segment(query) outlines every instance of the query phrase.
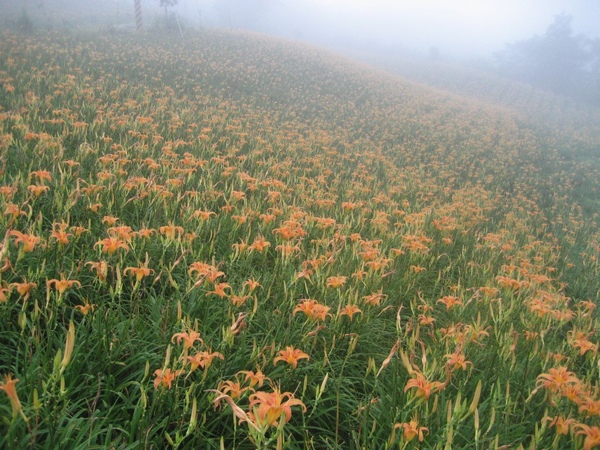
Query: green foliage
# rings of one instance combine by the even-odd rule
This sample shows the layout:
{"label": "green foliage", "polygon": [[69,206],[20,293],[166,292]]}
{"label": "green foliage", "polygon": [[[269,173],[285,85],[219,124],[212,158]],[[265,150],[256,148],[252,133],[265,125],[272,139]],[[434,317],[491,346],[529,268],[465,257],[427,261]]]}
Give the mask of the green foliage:
{"label": "green foliage", "polygon": [[[249,34],[212,31],[188,35],[185,47],[173,37],[84,35],[4,36],[0,43],[0,196],[2,241],[0,251],[0,448],[75,448],[503,448],[579,448],[598,425],[597,305],[600,275],[598,213],[593,209],[600,165],[589,149],[596,140],[584,128],[558,127],[552,136],[496,108],[434,92],[315,50]],[[557,418],[572,420],[566,437],[557,433]],[[583,134],[589,146],[582,150],[577,143]]]}
{"label": "green foliage", "polygon": [[505,51],[498,54],[499,69],[501,73],[517,79],[556,93],[573,97],[583,101],[598,103],[599,99],[596,93],[596,89],[600,76],[596,66],[600,56],[596,50],[597,43],[582,35],[573,35],[570,15],[558,15],[542,36],[535,36],[529,39],[510,44]]}

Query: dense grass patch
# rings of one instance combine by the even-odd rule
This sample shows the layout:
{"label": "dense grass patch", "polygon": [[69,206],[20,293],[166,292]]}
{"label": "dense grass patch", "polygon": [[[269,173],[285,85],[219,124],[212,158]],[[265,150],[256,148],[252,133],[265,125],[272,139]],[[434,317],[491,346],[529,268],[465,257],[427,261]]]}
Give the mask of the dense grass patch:
{"label": "dense grass patch", "polygon": [[249,34],[207,31],[188,35],[184,44],[166,37],[51,34],[27,37],[4,34],[0,43],[0,136],[1,180],[0,317],[0,446],[14,448],[341,448],[592,448],[599,443],[597,307],[599,289],[598,161],[592,145],[579,149],[574,128],[558,129],[552,136],[484,103],[440,93],[309,47]]}

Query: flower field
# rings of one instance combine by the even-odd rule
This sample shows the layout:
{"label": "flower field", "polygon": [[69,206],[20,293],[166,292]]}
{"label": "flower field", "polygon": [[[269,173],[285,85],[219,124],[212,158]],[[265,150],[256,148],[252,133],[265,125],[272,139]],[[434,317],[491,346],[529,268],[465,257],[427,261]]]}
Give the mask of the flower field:
{"label": "flower field", "polygon": [[167,36],[92,34],[0,35],[0,448],[383,449],[387,448],[478,449],[589,449],[600,447],[600,408],[597,307],[600,293],[600,137],[588,128],[553,126],[551,134],[500,108],[414,83],[308,46],[247,33],[214,31],[188,32],[185,41]]}

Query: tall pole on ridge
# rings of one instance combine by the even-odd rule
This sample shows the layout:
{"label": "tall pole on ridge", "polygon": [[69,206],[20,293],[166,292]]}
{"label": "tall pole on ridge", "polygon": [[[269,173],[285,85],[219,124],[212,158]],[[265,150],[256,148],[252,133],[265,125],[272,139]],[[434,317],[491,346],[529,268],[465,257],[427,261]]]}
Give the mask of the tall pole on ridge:
{"label": "tall pole on ridge", "polygon": [[136,23],[136,29],[137,31],[141,31],[143,27],[142,13],[141,6],[141,0],[134,0],[135,15]]}

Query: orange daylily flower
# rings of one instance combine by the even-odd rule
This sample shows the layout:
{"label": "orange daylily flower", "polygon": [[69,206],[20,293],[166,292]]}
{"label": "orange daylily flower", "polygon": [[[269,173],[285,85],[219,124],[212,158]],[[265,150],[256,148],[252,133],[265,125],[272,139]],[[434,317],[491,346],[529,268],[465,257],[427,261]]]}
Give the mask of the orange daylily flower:
{"label": "orange daylily flower", "polygon": [[587,333],[581,332],[574,330],[572,330],[568,333],[571,344],[574,348],[579,349],[579,354],[582,355],[589,351],[597,352],[598,345],[588,340],[591,334],[592,333]]}
{"label": "orange daylily flower", "polygon": [[197,277],[199,281],[195,284],[196,286],[202,283],[206,279],[212,283],[213,283],[220,277],[225,275],[224,272],[220,271],[214,266],[206,263],[200,262],[195,262],[189,265],[188,274],[191,276],[195,272],[197,273]]}
{"label": "orange daylily flower", "polygon": [[235,306],[242,306],[250,296],[248,295],[231,295],[230,299],[231,299],[232,304]]}
{"label": "orange daylily flower", "polygon": [[276,203],[281,197],[281,192],[277,191],[269,191],[265,200],[269,202],[270,203]]}
{"label": "orange daylily flower", "polygon": [[113,227],[119,219],[119,218],[112,216],[104,216],[101,221],[103,224],[107,224],[109,227]]}
{"label": "orange daylily flower", "polygon": [[39,170],[35,171],[30,172],[37,180],[42,182],[42,185],[46,179],[48,182],[52,181],[52,176],[50,172],[45,170]]}
{"label": "orange daylily flower", "polygon": [[316,300],[310,299],[305,299],[297,305],[293,312],[293,316],[295,316],[297,312],[302,312],[312,319],[321,321],[325,320],[327,316],[332,316],[328,312],[331,308],[317,302]]}
{"label": "orange daylily flower", "polygon": [[547,374],[542,374],[537,377],[536,388],[534,392],[542,387],[553,393],[560,391],[564,387],[569,384],[578,384],[580,381],[574,373],[567,370],[567,368],[563,366],[559,366],[558,368],[551,368]]}
{"label": "orange daylily flower", "polygon": [[60,229],[52,231],[51,236],[53,238],[61,245],[67,245],[69,242],[69,237],[73,235],[70,234],[65,231]]}
{"label": "orange daylily flower", "polygon": [[166,370],[158,369],[154,373],[155,377],[154,384],[154,388],[157,389],[161,386],[165,388],[171,389],[172,383],[175,379],[177,377],[185,373],[185,370],[179,370],[173,371],[169,368],[164,369]]}
{"label": "orange daylily flower", "polygon": [[210,348],[209,351],[203,351],[199,352],[192,356],[187,356],[186,359],[191,364],[190,373],[197,369],[199,366],[203,369],[208,369],[212,363],[212,360],[217,357],[224,360],[224,356],[218,352],[210,352]]}
{"label": "orange daylily flower", "polygon": [[103,246],[102,253],[108,253],[109,255],[114,253],[120,248],[124,249],[127,253],[129,251],[129,247],[126,242],[118,238],[114,237],[109,237],[104,239],[97,242],[94,246],[95,249],[98,246]]}
{"label": "orange daylily flower", "polygon": [[115,178],[115,174],[109,172],[103,171],[97,173],[97,178],[101,181],[105,181],[112,178]]}
{"label": "orange daylily flower", "polygon": [[136,282],[140,282],[143,278],[152,274],[155,272],[154,270],[146,267],[127,267],[123,270],[123,274],[127,276],[128,272],[131,276],[135,276],[136,280]]}
{"label": "orange daylily flower", "polygon": [[259,368],[256,372],[252,371],[241,371],[237,373],[245,375],[245,381],[249,381],[249,384],[252,389],[255,386],[262,387],[265,381],[266,380],[270,380],[262,372]]}
{"label": "orange daylily flower", "polygon": [[568,435],[570,431],[570,428],[572,424],[576,423],[575,419],[571,418],[567,419],[561,416],[555,416],[554,418],[547,416],[542,419],[544,421],[551,421],[549,427],[556,426],[556,433],[560,435]]}
{"label": "orange daylily flower", "polygon": [[[395,256],[398,257],[403,255],[406,253],[403,249],[397,248],[391,248],[390,251],[394,257]],[[412,266],[410,267],[415,267],[413,266]]]}
{"label": "orange daylily flower", "polygon": [[205,343],[198,332],[194,330],[190,330],[189,332],[183,332],[177,333],[173,335],[171,340],[172,344],[175,340],[179,344],[183,339],[184,345],[184,350],[187,350],[193,346],[194,342],[199,341],[203,344]]}
{"label": "orange daylily flower", "polygon": [[69,160],[64,160],[61,162],[71,168],[78,166],[81,164],[71,159],[67,159]]}
{"label": "orange daylily flower", "polygon": [[[585,396],[583,384],[579,383],[576,384],[570,384],[566,385],[561,388],[560,395],[579,405],[580,405],[579,411],[581,414],[584,410],[584,406],[585,400],[582,398]],[[593,408],[593,404],[589,406]]]}
{"label": "orange daylily flower", "polygon": [[523,332],[524,336],[527,341],[537,340],[539,337],[539,332],[536,332],[528,331],[527,330]]}
{"label": "orange daylily flower", "polygon": [[12,287],[4,282],[2,282],[3,286],[0,287],[0,303],[5,303],[8,301],[7,294],[8,294],[12,291]]}
{"label": "orange daylily flower", "polygon": [[262,221],[264,225],[267,225],[272,222],[275,221],[276,217],[274,214],[261,214],[259,217]]}
{"label": "orange daylily flower", "polygon": [[206,295],[213,294],[221,298],[224,298],[229,296],[230,295],[225,292],[226,289],[231,289],[231,287],[228,283],[222,282],[214,286],[214,291],[210,291],[206,293]]}
{"label": "orange daylily flower", "polygon": [[23,297],[24,301],[27,301],[30,296],[31,292],[31,290],[36,288],[37,287],[37,283],[29,282],[25,281],[21,283],[10,283],[9,288],[15,287],[20,296]]}
{"label": "orange daylily flower", "polygon": [[95,262],[91,261],[89,261],[84,264],[90,266],[90,270],[95,271],[100,281],[104,282],[105,281],[108,274],[108,264],[104,261]]}
{"label": "orange daylily flower", "polygon": [[263,286],[260,283],[253,279],[248,279],[250,280],[246,280],[243,284],[243,286],[248,286],[249,292],[253,292],[256,288]]}
{"label": "orange daylily flower", "polygon": [[[225,380],[220,383],[218,389],[219,393],[226,395],[235,400],[236,399],[241,397],[245,392],[249,390],[254,390],[250,387],[242,387],[239,381]],[[217,406],[217,400],[215,400],[215,406]]]}
{"label": "orange daylily flower", "polygon": [[14,222],[19,216],[27,216],[27,212],[21,210],[19,206],[15,204],[11,203],[8,203],[4,212],[4,215],[11,216]]}
{"label": "orange daylily flower", "polygon": [[350,321],[352,321],[355,314],[363,314],[361,310],[355,305],[345,305],[340,311],[340,316],[341,316],[345,315],[349,317]]}
{"label": "orange daylily flower", "polygon": [[581,309],[585,310],[584,316],[585,315],[590,312],[597,308],[597,305],[593,302],[588,300],[584,301],[582,300],[577,303],[577,307]]}
{"label": "orange daylily flower", "polygon": [[274,365],[276,365],[278,361],[283,361],[291,365],[294,370],[297,366],[299,359],[305,359],[309,360],[310,359],[309,355],[298,349],[296,349],[292,346],[288,346],[283,350],[279,350],[279,356],[274,359]]}
{"label": "orange daylily flower", "polygon": [[175,226],[174,224],[170,223],[169,224],[169,225],[159,227],[159,232],[164,235],[167,239],[171,240],[175,240],[179,238],[180,235],[184,233],[184,229],[180,226]]}
{"label": "orange daylily flower", "polygon": [[274,388],[273,392],[256,392],[249,397],[249,416],[256,424],[259,428],[264,429],[270,426],[277,426],[280,418],[285,414],[285,423],[289,422],[292,413],[291,407],[296,406],[300,406],[305,413],[307,408],[301,400],[294,398],[294,394],[289,392],[280,393],[279,389]]}
{"label": "orange daylily flower", "polygon": [[185,242],[191,243],[198,237],[196,233],[194,232],[188,232],[184,234],[184,238]]}
{"label": "orange daylily flower", "polygon": [[262,236],[256,238],[252,244],[248,246],[248,250],[251,251],[256,251],[260,253],[261,253],[269,247],[271,246],[271,243],[268,241]]}
{"label": "orange daylily flower", "polygon": [[413,252],[418,253],[426,253],[430,251],[429,247],[422,242],[415,240],[411,240],[413,241],[409,241],[405,244],[408,249]]}
{"label": "orange daylily flower", "polygon": [[11,405],[12,410],[13,418],[20,414],[26,422],[27,420],[24,414],[22,408],[17,392],[16,388],[16,384],[20,379],[14,378],[10,374],[4,376],[4,382],[0,382],[0,389],[6,393],[9,398]]}
{"label": "orange daylily flower", "polygon": [[419,314],[418,317],[420,325],[424,326],[428,326],[433,324],[435,322],[435,318],[428,316],[424,314]]}
{"label": "orange daylily flower", "polygon": [[24,139],[28,141],[31,140],[39,139],[39,134],[31,132],[26,132],[24,138]]}
{"label": "orange daylily flower", "polygon": [[379,249],[370,247],[369,246],[366,250],[358,253],[361,258],[365,261],[372,261],[378,257],[379,255]]}
{"label": "orange daylily flower", "polygon": [[23,252],[27,253],[28,252],[32,252],[35,248],[35,247],[40,241],[40,237],[30,234],[25,234],[20,232],[16,230],[11,230],[8,232],[8,236],[14,236],[15,238],[14,242],[16,246],[20,243],[24,244],[23,245]]}
{"label": "orange daylily flower", "polygon": [[294,245],[290,243],[283,243],[285,244],[275,246],[276,251],[281,252],[282,256],[285,258],[289,257],[296,253],[300,252],[300,248],[298,245]]}
{"label": "orange daylily flower", "polygon": [[403,437],[406,442],[409,442],[418,436],[419,442],[423,442],[424,438],[424,434],[429,432],[428,428],[424,427],[420,427],[416,418],[407,423],[397,423],[394,425],[394,429],[401,428],[403,429]]}
{"label": "orange daylily flower", "polygon": [[235,250],[236,256],[244,252],[249,246],[250,245],[245,242],[241,241],[242,242],[232,244],[232,248]]}
{"label": "orange daylily flower", "polygon": [[[12,199],[15,194],[17,193],[18,189],[17,187],[13,186],[0,186],[0,194],[5,196],[7,201],[8,200]],[[1,143],[1,138],[4,137],[0,135],[0,141]]]}
{"label": "orange daylily flower", "polygon": [[513,290],[515,291],[520,289],[526,285],[526,282],[516,280],[509,277],[502,276],[498,276],[495,278],[497,283],[503,288]]}
{"label": "orange daylily flower", "polygon": [[156,231],[157,230],[144,228],[139,230],[135,233],[140,237],[146,239],[152,236]]}
{"label": "orange daylily flower", "polygon": [[360,269],[359,269],[352,274],[352,277],[357,279],[358,280],[363,280],[364,278],[367,274],[367,272]]}
{"label": "orange daylily flower", "polygon": [[448,354],[444,355],[445,358],[449,358],[446,364],[452,371],[459,369],[466,370],[468,365],[472,365],[471,361],[467,361],[465,355],[459,352],[454,352],[456,353]]}
{"label": "orange daylily flower", "polygon": [[272,232],[274,234],[278,234],[284,241],[288,241],[295,238],[300,238],[304,237],[307,233],[302,227],[300,223],[294,220],[289,220],[284,223],[282,227],[274,229]]}
{"label": "orange daylily flower", "polygon": [[381,301],[386,299],[388,295],[381,293],[375,293],[362,297],[363,301],[369,305],[374,306],[380,306]]}
{"label": "orange daylily flower", "polygon": [[84,303],[84,305],[76,305],[74,308],[79,311],[85,316],[86,315],[91,311],[92,313],[94,310],[96,305],[94,304],[90,304],[88,300],[86,299]]}
{"label": "orange daylily flower", "polygon": [[572,344],[574,348],[579,349],[579,354],[582,355],[589,351],[594,351],[592,352],[596,353],[598,348],[598,344],[596,344],[584,338],[582,338],[574,340]]}
{"label": "orange daylily flower", "polygon": [[438,300],[437,299],[437,303],[443,303],[448,311],[450,309],[457,305],[461,305],[464,303],[460,299],[454,296],[445,296]]}
{"label": "orange daylily flower", "polygon": [[212,216],[216,216],[216,213],[212,211],[209,211],[197,210],[192,213],[192,217],[197,218],[199,218],[204,221],[208,220]]}
{"label": "orange daylily flower", "polygon": [[326,282],[326,286],[328,287],[337,288],[342,286],[346,283],[347,277],[345,276],[332,276],[327,278]]}
{"label": "orange daylily flower", "polygon": [[238,225],[242,225],[246,223],[248,219],[248,216],[246,215],[234,215],[233,214],[232,219],[237,222]]}
{"label": "orange daylily flower", "polygon": [[[586,414],[586,416],[600,416],[600,400],[595,400],[591,398],[588,398],[582,402],[579,406],[579,414]],[[581,395],[581,392],[578,393]]]}
{"label": "orange daylily flower", "polygon": [[311,269],[307,267],[308,268],[305,268],[301,271],[296,274],[296,279],[298,279],[298,280],[303,278],[310,282],[312,282],[311,277],[313,275],[314,271]]}
{"label": "orange daylily flower", "polygon": [[[474,325],[465,325],[463,330],[462,337],[457,340],[467,341],[472,343],[476,343],[481,338],[489,336],[489,334],[485,329],[481,329],[480,324],[478,323]],[[490,327],[487,327],[488,330]]]}
{"label": "orange daylily flower", "polygon": [[238,201],[244,199],[246,196],[244,192],[238,191],[232,191],[231,195],[231,199],[235,201]]}
{"label": "orange daylily flower", "polygon": [[76,280],[69,280],[62,278],[60,280],[56,279],[47,280],[46,284],[50,287],[54,284],[54,287],[59,293],[61,295],[68,289],[73,287],[75,285],[81,289],[81,283]]}
{"label": "orange daylily flower", "polygon": [[404,393],[405,392],[412,388],[416,388],[416,397],[423,397],[426,399],[428,399],[432,393],[435,393],[441,390],[445,387],[443,383],[438,381],[431,382],[425,378],[425,377],[422,373],[418,371],[414,371],[412,374],[412,378],[408,381],[404,389]]}
{"label": "orange daylily flower", "polygon": [[419,304],[418,309],[421,311],[426,314],[427,313],[434,310],[434,307],[431,305],[424,303],[420,305]]}
{"label": "orange daylily flower", "polygon": [[578,430],[575,435],[581,435],[585,436],[583,450],[590,450],[595,447],[600,445],[600,428],[597,426],[589,426],[582,423],[578,423],[573,426],[573,430]]}
{"label": "orange daylily flower", "polygon": [[30,193],[35,197],[38,197],[43,193],[47,192],[50,188],[49,186],[43,185],[29,185],[27,188]]}
{"label": "orange daylily flower", "polygon": [[115,237],[119,239],[125,240],[126,242],[130,242],[132,238],[136,233],[134,233],[131,227],[124,225],[119,226],[114,226],[107,229],[107,234],[111,237]]}
{"label": "orange daylily flower", "polygon": [[382,258],[378,258],[380,259],[369,261],[365,263],[369,270],[374,271],[382,271],[393,261],[390,259]]}

